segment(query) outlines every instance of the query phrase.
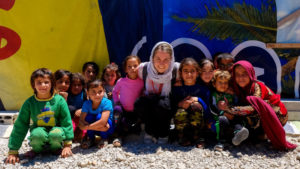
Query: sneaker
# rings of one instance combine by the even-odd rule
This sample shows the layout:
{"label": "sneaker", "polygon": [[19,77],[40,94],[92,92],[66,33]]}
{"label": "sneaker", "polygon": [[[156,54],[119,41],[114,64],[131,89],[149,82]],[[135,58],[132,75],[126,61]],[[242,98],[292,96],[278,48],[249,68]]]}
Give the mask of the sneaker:
{"label": "sneaker", "polygon": [[145,144],[149,144],[155,141],[154,139],[156,139],[150,135],[146,133],[145,132],[144,138],[144,142]]}
{"label": "sneaker", "polygon": [[157,144],[164,144],[168,143],[168,137],[159,137],[157,140]]}
{"label": "sneaker", "polygon": [[249,132],[247,128],[243,127],[242,129],[236,132],[232,140],[232,143],[236,146],[240,145],[240,143],[247,139],[249,135]]}
{"label": "sneaker", "polygon": [[224,147],[225,146],[221,143],[217,143],[214,147],[214,150],[217,151],[223,151]]}

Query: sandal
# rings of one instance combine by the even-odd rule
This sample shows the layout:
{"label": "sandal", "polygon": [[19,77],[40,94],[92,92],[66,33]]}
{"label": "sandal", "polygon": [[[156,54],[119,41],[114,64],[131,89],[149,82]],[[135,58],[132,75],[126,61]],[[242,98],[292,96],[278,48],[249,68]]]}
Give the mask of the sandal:
{"label": "sandal", "polygon": [[83,149],[87,149],[92,146],[93,142],[92,140],[91,140],[87,137],[85,137],[82,141],[80,147]]}
{"label": "sandal", "polygon": [[122,145],[121,140],[119,138],[115,138],[117,139],[114,139],[112,143],[114,147],[121,147]]}
{"label": "sandal", "polygon": [[196,147],[202,149],[205,147],[205,140],[203,138],[199,138],[196,142]]}
{"label": "sandal", "polygon": [[101,149],[107,146],[108,144],[108,140],[106,139],[101,139],[97,145],[98,148]]}

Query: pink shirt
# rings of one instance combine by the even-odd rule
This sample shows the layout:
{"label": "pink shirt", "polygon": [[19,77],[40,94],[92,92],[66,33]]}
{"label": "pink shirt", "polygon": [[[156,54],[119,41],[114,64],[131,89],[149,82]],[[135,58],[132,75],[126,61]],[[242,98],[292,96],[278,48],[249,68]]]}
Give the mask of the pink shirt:
{"label": "pink shirt", "polygon": [[120,102],[125,111],[129,111],[130,112],[134,110],[134,103],[138,97],[140,97],[143,91],[144,85],[144,81],[138,78],[134,80],[130,79],[127,76],[126,78],[122,78],[118,80],[114,88],[112,93],[113,95],[113,99],[115,104]]}

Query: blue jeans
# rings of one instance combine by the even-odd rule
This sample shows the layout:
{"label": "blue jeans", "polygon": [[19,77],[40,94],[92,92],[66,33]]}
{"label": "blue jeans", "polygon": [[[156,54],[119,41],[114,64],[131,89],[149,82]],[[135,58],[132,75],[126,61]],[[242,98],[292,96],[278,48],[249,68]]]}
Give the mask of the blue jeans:
{"label": "blue jeans", "polygon": [[[95,135],[97,135],[101,136],[102,139],[107,139],[109,135],[110,135],[114,132],[114,128],[112,120],[108,119],[107,123],[110,125],[110,128],[106,131],[105,132],[103,131],[87,130],[87,134],[90,139],[93,140],[95,139]],[[101,115],[103,114],[87,114],[85,120],[87,122],[90,124],[95,122],[101,119]]]}

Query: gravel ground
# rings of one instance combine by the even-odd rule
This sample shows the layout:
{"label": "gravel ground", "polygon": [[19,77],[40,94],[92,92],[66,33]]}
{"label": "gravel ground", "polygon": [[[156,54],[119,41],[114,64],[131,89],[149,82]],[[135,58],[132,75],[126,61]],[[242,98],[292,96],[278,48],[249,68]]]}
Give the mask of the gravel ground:
{"label": "gravel ground", "polygon": [[66,158],[60,158],[59,156],[50,154],[39,155],[32,159],[28,159],[22,158],[22,154],[30,149],[30,148],[25,140],[22,147],[20,150],[21,158],[21,162],[15,165],[7,164],[3,164],[8,150],[7,145],[8,139],[0,139],[0,145],[1,157],[0,168],[41,168],[45,169],[52,168],[120,168],[134,168],[138,169],[143,168],[151,168],[155,169],[166,168],[177,168],[181,169],[186,168],[203,168],[207,169],[212,168],[292,168],[300,168],[300,140],[300,136],[287,136],[287,139],[299,146],[298,148],[292,151],[282,152],[274,150],[268,142],[256,144],[254,144],[247,142],[237,147],[227,144],[223,152],[214,151],[212,146],[204,149],[198,149],[194,147],[182,147],[175,144],[158,145],[154,144],[145,144],[135,141],[124,144],[122,148],[115,148],[110,144],[106,147],[102,149],[98,149],[95,147],[85,150],[80,149],[79,144],[73,144],[73,156]]}

